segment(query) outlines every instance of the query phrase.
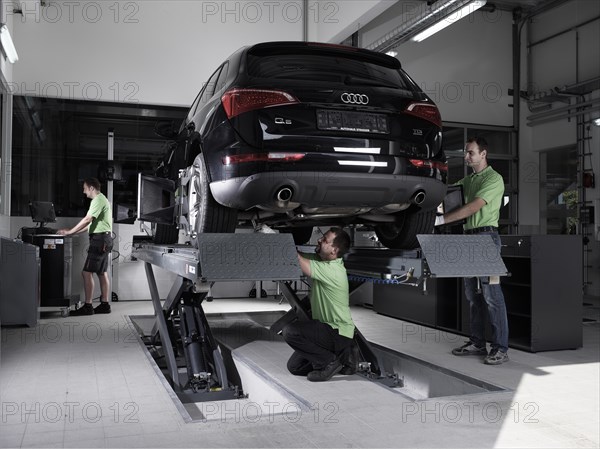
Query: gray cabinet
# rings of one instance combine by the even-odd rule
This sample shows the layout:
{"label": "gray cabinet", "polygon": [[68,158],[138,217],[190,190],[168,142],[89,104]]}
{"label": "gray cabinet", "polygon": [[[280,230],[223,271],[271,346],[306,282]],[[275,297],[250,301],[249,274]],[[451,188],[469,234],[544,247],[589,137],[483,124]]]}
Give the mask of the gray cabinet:
{"label": "gray cabinet", "polygon": [[582,346],[582,313],[583,291],[582,256],[582,241],[580,236],[568,235],[531,235],[527,236],[508,235],[501,236],[502,246],[502,257],[511,276],[502,278],[501,282],[506,302],[509,327],[509,346],[533,352],[551,350],[574,349]]}
{"label": "gray cabinet", "polygon": [[0,325],[26,325],[32,327],[36,326],[39,318],[40,288],[40,278],[41,274],[39,250],[36,246],[17,240],[0,237]]}

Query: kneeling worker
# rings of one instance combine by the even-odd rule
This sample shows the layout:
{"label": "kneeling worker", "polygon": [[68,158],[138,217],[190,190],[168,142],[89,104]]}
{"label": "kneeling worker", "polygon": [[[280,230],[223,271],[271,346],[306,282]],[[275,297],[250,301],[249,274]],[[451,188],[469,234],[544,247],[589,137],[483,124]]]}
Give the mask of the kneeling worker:
{"label": "kneeling worker", "polygon": [[352,320],[349,305],[349,292],[347,274],[341,257],[348,251],[350,244],[350,236],[340,228],[332,228],[318,240],[315,254],[297,253],[302,272],[313,280],[310,296],[312,321],[297,321],[286,326],[283,330],[284,339],[295,351],[287,363],[288,370],[295,375],[307,376],[309,381],[326,381],[341,371],[345,374],[355,373],[356,353],[353,347],[353,341],[355,326]]}
{"label": "kneeling worker", "polygon": [[[85,295],[85,304],[79,309],[71,312],[70,316],[105,314],[111,312],[108,296],[110,291],[109,278],[107,271],[109,258],[112,250],[113,241],[112,236],[112,214],[109,201],[100,191],[101,187],[100,182],[95,178],[87,178],[83,184],[83,193],[92,200],[88,211],[85,217],[71,229],[62,229],[57,232],[66,236],[75,234],[89,230],[89,243],[88,254],[82,272]],[[101,303],[94,309],[92,305],[92,299],[94,288],[93,272],[97,274],[100,282],[101,294]]]}

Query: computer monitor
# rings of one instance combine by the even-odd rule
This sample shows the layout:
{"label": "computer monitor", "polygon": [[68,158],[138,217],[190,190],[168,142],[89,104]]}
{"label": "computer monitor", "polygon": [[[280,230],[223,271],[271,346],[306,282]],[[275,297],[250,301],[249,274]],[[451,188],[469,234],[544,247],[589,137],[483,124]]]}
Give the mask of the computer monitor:
{"label": "computer monitor", "polygon": [[[449,185],[447,191],[446,195],[443,201],[438,208],[438,214],[446,214],[455,210],[459,208],[465,204],[464,194],[462,185]],[[465,219],[450,223],[453,225],[466,223]]]}
{"label": "computer monitor", "polygon": [[29,203],[32,220],[37,223],[40,223],[41,227],[45,223],[52,223],[56,222],[56,217],[53,202],[33,201]]}

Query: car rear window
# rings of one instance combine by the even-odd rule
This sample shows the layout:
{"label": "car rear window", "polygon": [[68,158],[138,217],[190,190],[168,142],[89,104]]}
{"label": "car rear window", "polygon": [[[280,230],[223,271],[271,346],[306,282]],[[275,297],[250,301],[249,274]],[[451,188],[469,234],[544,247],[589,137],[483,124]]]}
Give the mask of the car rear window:
{"label": "car rear window", "polygon": [[413,90],[411,85],[401,71],[369,61],[365,61],[355,57],[345,57],[341,55],[305,54],[292,54],[258,55],[250,53],[247,56],[247,71],[249,76],[259,78],[282,79],[339,83],[349,85],[358,85],[380,86]]}

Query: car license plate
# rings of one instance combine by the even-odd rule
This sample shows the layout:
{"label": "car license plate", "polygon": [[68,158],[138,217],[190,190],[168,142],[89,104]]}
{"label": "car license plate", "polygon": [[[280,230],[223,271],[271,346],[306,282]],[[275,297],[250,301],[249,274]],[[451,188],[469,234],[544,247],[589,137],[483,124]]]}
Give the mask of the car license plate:
{"label": "car license plate", "polygon": [[317,110],[317,128],[323,130],[334,130],[385,134],[389,133],[388,120],[387,116],[383,114],[379,114],[351,111],[327,110]]}

